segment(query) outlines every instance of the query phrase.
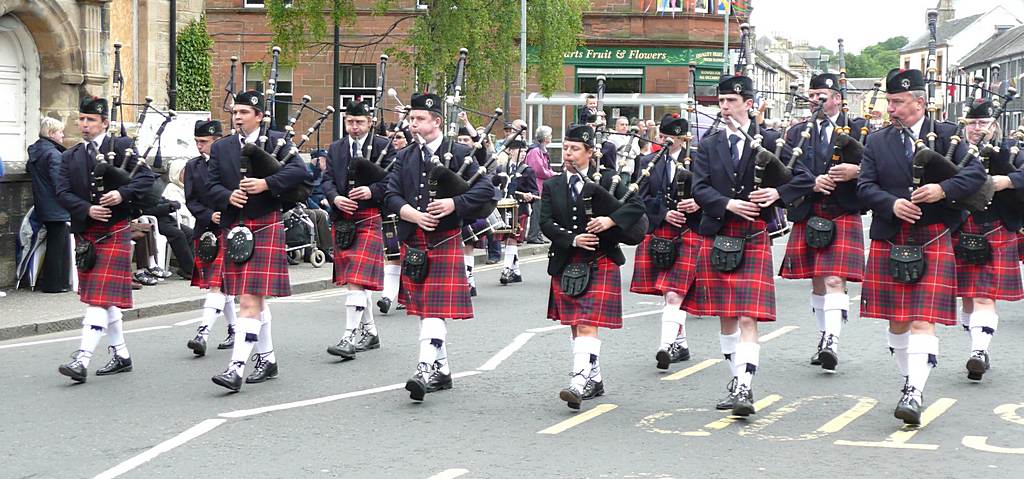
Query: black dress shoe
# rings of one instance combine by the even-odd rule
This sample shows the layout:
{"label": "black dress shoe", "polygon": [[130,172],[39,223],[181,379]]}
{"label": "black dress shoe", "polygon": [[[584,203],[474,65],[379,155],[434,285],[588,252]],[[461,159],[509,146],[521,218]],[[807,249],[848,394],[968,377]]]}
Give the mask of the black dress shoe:
{"label": "black dress shoe", "polygon": [[572,386],[561,390],[559,394],[559,398],[564,401],[570,409],[579,410],[583,399],[583,393]]}
{"label": "black dress shoe", "polygon": [[820,354],[823,347],[824,346],[825,334],[824,332],[821,332],[821,336],[820,336],[816,351],[810,360],[810,364],[813,365],[820,366],[821,364]]}
{"label": "black dress shoe", "polygon": [[327,348],[327,353],[331,355],[340,357],[344,359],[355,359],[357,350],[350,337],[346,336],[341,339],[338,344]]}
{"label": "black dress shoe", "polygon": [[665,349],[660,349],[656,354],[657,368],[664,370],[668,369],[670,364],[685,361],[690,359],[690,353],[687,347],[683,347],[680,343],[672,343],[667,350]]}
{"label": "black dress shoe", "polygon": [[171,277],[172,273],[163,269],[157,265],[156,267],[147,268],[145,271],[147,274],[159,280],[162,280]]}
{"label": "black dress shoe", "polygon": [[894,412],[895,417],[902,420],[906,425],[920,425],[921,404],[915,396],[916,389],[912,386],[908,386],[903,396],[897,406]]}
{"label": "black dress shoe", "polygon": [[86,382],[87,376],[87,369],[82,363],[79,358],[81,351],[78,351],[72,355],[72,360],[68,363],[60,365],[58,369],[59,373],[68,377],[78,383],[82,383]]}
{"label": "black dress shoe", "polygon": [[756,413],[753,401],[752,391],[745,385],[738,385],[735,395],[735,401],[733,405],[731,413],[735,416],[745,417],[750,415]]}
{"label": "black dress shoe", "polygon": [[521,275],[517,273],[513,272],[509,280],[509,283],[522,283],[523,279]]}
{"label": "black dress shoe", "polygon": [[221,350],[225,349],[229,349],[233,348],[235,339],[235,332],[233,326],[228,325],[228,334],[226,338],[222,342],[218,344],[217,349]]}
{"label": "black dress shoe", "polygon": [[505,285],[509,284],[512,275],[512,271],[508,268],[504,268],[501,273],[499,280],[501,285]]}
{"label": "black dress shoe", "polygon": [[[234,392],[240,391],[243,381],[241,377],[237,372],[235,367],[229,367],[229,368],[220,374],[212,377],[212,381],[216,384]],[[243,362],[238,362],[231,364],[235,366],[239,363],[244,364]]]}
{"label": "black dress shoe", "polygon": [[111,375],[124,372],[131,372],[133,368],[131,358],[122,358],[114,353],[109,362],[103,367],[97,370],[95,374],[99,376]]}
{"label": "black dress shoe", "polygon": [[410,394],[410,399],[417,401],[422,401],[428,391],[427,383],[424,379],[424,374],[432,371],[431,368],[427,363],[419,363],[416,373],[407,381],[405,388]]}
{"label": "black dress shoe", "polygon": [[380,348],[380,340],[378,335],[373,335],[365,333],[360,336],[360,338],[355,345],[356,351],[365,351]]}
{"label": "black dress shoe", "polygon": [[732,410],[736,402],[736,389],[738,380],[735,376],[727,386],[728,395],[716,404],[716,410]]}
{"label": "black dress shoe", "polygon": [[838,355],[836,351],[829,347],[827,347],[821,350],[818,355],[820,364],[823,370],[834,372],[838,363]]}
{"label": "black dress shoe", "polygon": [[155,278],[149,275],[144,272],[137,272],[133,274],[134,280],[139,283],[145,286],[151,286],[156,285],[159,281]]}
{"label": "black dress shoe", "polygon": [[392,304],[392,300],[386,297],[382,296],[376,303],[377,307],[382,314],[386,314],[390,311]]}
{"label": "black dress shoe", "polygon": [[451,375],[442,373],[438,364],[435,363],[433,372],[426,381],[426,392],[430,393],[452,388],[453,386]]}
{"label": "black dress shoe", "polygon": [[255,362],[253,370],[245,381],[248,384],[252,384],[261,383],[278,376],[278,364],[275,362],[270,362],[264,357],[266,354],[255,353],[251,359]]}
{"label": "black dress shoe", "polygon": [[603,395],[605,392],[603,384],[603,381],[596,381],[592,380],[588,380],[588,381],[583,390],[582,396],[582,400],[589,400]]}
{"label": "black dress shoe", "polygon": [[470,296],[472,297],[476,297],[477,295],[477,289],[475,286],[471,286],[473,287],[470,287]]}
{"label": "black dress shoe", "polygon": [[207,326],[202,326],[197,332],[194,338],[188,341],[187,346],[189,349],[193,351],[194,355],[200,357],[205,356],[207,348],[207,342],[204,334],[207,330]]}
{"label": "black dress shoe", "polygon": [[968,371],[968,379],[976,381],[980,381],[983,377],[984,373],[990,368],[988,353],[983,351],[973,351],[971,356],[966,364],[966,368]]}

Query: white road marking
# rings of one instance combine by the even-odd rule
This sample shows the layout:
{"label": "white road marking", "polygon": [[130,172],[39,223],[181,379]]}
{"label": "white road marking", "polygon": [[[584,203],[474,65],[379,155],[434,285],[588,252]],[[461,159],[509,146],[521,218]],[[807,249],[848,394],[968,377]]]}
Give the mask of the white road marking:
{"label": "white road marking", "polygon": [[763,335],[758,338],[758,343],[764,343],[770,341],[799,328],[798,326],[785,326]]}
{"label": "white road marking", "polygon": [[542,333],[559,330],[571,327],[567,325],[556,325],[554,326],[534,328],[526,330],[527,332],[534,333]]}
{"label": "white road marking", "polygon": [[509,344],[489,359],[481,366],[476,369],[480,371],[491,371],[495,369],[504,361],[526,344],[536,333],[525,332],[520,334]]}
{"label": "white road marking", "polygon": [[174,437],[155,446],[121,463],[116,466],[101,473],[95,476],[94,479],[112,479],[120,476],[136,468],[160,455],[186,443],[214,429],[224,423],[227,419],[207,419],[190,428]]}
{"label": "white road marking", "polygon": [[664,311],[661,309],[654,310],[641,312],[640,312],[623,315],[623,319],[626,319],[638,317],[653,315],[662,313]]}
{"label": "white road marking", "polygon": [[196,318],[177,322],[172,324],[174,325],[172,326],[184,326],[197,323],[202,321],[202,317],[199,318]]}
{"label": "white road marking", "polygon": [[[60,338],[17,343],[4,345],[0,345],[0,349],[7,349],[44,344],[73,341],[79,340],[82,336],[74,336],[72,337]],[[129,330],[124,331],[125,334],[172,328],[172,326],[154,326],[152,327],[148,327]]]}
{"label": "white road marking", "polygon": [[[317,405],[349,398],[358,397],[389,391],[396,390],[404,388],[405,382],[390,385],[316,398],[273,405],[250,409],[238,410],[219,414],[218,416],[224,418],[239,418],[253,416],[270,412],[292,409],[309,406]],[[480,371],[467,371],[459,373],[453,374],[452,378],[460,378],[480,374]]]}
{"label": "white road marking", "polygon": [[428,479],[454,479],[467,474],[470,470],[459,468],[454,468],[452,469],[448,469],[439,473],[429,477]]}

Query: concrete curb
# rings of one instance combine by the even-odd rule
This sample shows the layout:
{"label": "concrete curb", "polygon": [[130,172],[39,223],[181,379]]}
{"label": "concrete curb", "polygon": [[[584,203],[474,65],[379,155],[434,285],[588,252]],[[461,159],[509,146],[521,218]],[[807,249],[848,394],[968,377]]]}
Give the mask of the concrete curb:
{"label": "concrete curb", "polygon": [[[143,304],[124,312],[124,321],[147,318],[189,311],[198,311],[201,307],[205,295],[196,290],[196,295],[163,302]],[[76,329],[81,327],[82,314],[78,314],[35,323],[4,327],[0,327],[0,341]],[[320,291],[334,287],[333,281],[329,279],[320,279],[292,284],[292,294],[296,295]],[[548,245],[529,245],[520,246],[519,253],[521,257],[533,256],[547,253]],[[486,254],[475,254],[475,265],[486,265]]]}

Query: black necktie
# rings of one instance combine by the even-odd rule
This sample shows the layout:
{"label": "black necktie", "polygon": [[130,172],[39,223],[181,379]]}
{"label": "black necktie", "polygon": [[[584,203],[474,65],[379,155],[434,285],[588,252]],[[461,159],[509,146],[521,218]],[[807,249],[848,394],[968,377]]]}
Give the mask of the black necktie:
{"label": "black necktie", "polygon": [[826,160],[829,158],[828,149],[830,142],[826,126],[827,126],[827,121],[822,121],[819,125],[819,133],[817,145],[818,160]]}
{"label": "black necktie", "polygon": [[579,176],[574,174],[574,175],[570,177],[569,183],[571,196],[573,203],[577,202],[578,198],[577,186],[581,180]]}
{"label": "black necktie", "polygon": [[914,143],[911,138],[910,134],[904,131],[903,138],[904,139],[905,155],[908,160],[912,159],[914,154]]}
{"label": "black necktie", "polygon": [[95,145],[92,141],[88,141],[87,144],[87,153],[89,157],[93,160],[95,160],[98,153],[98,151]]}
{"label": "black necktie", "polygon": [[740,154],[737,145],[741,138],[737,135],[730,135],[729,137],[731,158],[733,163],[734,171],[739,170],[740,160]]}

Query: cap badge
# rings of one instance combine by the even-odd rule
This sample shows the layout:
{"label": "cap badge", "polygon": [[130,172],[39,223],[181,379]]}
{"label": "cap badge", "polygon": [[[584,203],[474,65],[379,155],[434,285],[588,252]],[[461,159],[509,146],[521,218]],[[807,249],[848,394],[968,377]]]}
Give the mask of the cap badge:
{"label": "cap badge", "polygon": [[911,85],[911,83],[910,79],[905,78],[903,79],[902,79],[900,83],[901,87],[905,89],[909,89]]}
{"label": "cap badge", "polygon": [[735,83],[733,88],[734,92],[738,94],[741,94],[743,90],[743,86],[739,83]]}

